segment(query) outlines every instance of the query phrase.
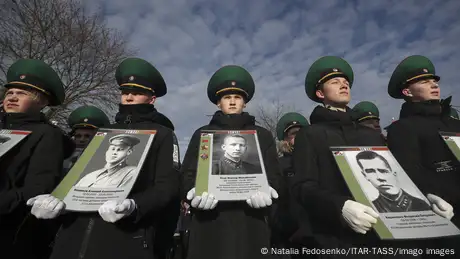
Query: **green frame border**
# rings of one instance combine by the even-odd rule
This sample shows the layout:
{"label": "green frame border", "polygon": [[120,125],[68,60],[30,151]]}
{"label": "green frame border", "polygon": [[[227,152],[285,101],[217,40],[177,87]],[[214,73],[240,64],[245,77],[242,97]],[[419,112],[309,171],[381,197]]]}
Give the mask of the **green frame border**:
{"label": "green frame border", "polygon": [[[368,206],[372,208],[373,206],[364,193],[360,185],[355,177],[353,172],[345,156],[346,155],[334,155],[335,160],[347,185],[353,196],[356,201],[364,205]],[[391,239],[395,239],[391,232],[379,217],[377,222],[373,228],[381,239],[386,240]],[[346,151],[339,151],[344,153],[348,151]]]}
{"label": "green frame border", "polygon": [[[203,132],[200,139],[198,150],[198,158],[196,178],[195,187],[195,195],[200,197],[203,192],[208,192],[209,176],[210,164],[212,160],[212,133],[205,133]],[[208,148],[204,150],[201,149],[202,145],[208,145]],[[206,158],[202,158],[203,154]]]}
{"label": "green frame border", "polygon": [[460,160],[460,148],[455,142],[453,139],[446,139],[446,137],[456,137],[460,138],[460,133],[454,132],[449,132],[439,131],[439,134],[450,150],[457,159],[459,162]]}
{"label": "green frame border", "polygon": [[460,147],[456,144],[454,140],[445,140],[446,143],[449,148],[454,155],[457,159],[458,160],[460,161]]}
{"label": "green frame border", "polygon": [[80,177],[87,165],[98,149],[106,136],[104,135],[99,136],[95,135],[89,144],[85,149],[82,154],[65,177],[54,190],[51,195],[62,200],[66,197],[68,193],[74,185],[80,178]]}

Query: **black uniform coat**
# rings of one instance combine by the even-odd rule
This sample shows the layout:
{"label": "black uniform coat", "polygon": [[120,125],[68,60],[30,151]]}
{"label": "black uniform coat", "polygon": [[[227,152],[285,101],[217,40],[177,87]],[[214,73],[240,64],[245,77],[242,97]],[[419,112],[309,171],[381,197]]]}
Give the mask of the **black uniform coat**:
{"label": "black uniform coat", "polygon": [[393,200],[386,197],[380,194],[376,199],[372,201],[373,205],[375,206],[378,213],[397,212],[407,212],[424,211],[431,210],[430,205],[425,201],[413,196],[406,192],[407,191],[402,190],[400,195],[397,199]]}
{"label": "black uniform coat", "polygon": [[179,181],[178,172],[173,162],[173,132],[168,128],[156,123],[156,111],[152,105],[120,105],[119,112],[116,116],[116,123],[106,128],[150,130],[155,129],[157,131],[142,169],[128,198],[134,200],[138,208],[129,216],[114,223],[105,222],[98,213],[70,213],[62,216],[63,224],[57,235],[51,259],[110,259],[125,258],[134,259],[155,258],[152,244],[155,234],[156,220],[172,199],[178,195]]}
{"label": "black uniform coat", "polygon": [[[354,200],[337,166],[329,147],[334,146],[383,146],[384,142],[379,133],[372,129],[353,122],[349,112],[338,112],[330,110],[321,106],[317,106],[312,113],[310,119],[311,127],[300,129],[296,136],[293,154],[293,164],[295,172],[292,188],[292,195],[304,206],[310,217],[313,234],[318,247],[329,248],[342,248],[362,246],[374,247],[382,244],[376,234],[371,230],[364,235],[356,233],[348,226],[342,216],[342,209],[346,200]],[[368,258],[374,258],[370,254]]]}
{"label": "black uniform coat", "polygon": [[[157,259],[168,258],[169,255],[174,246],[174,234],[176,230],[178,221],[180,216],[180,199],[179,192],[177,192],[173,199],[170,200],[170,201],[163,211],[157,218],[156,226],[155,231],[155,236],[153,241],[155,258]],[[181,165],[180,160],[180,153],[179,146],[177,138],[175,134],[173,134],[174,158],[174,167],[179,171]],[[155,118],[155,122],[164,126],[174,131],[174,127],[171,121],[164,115],[158,112],[154,114]]]}
{"label": "black uniform coat", "polygon": [[[29,135],[14,147],[0,159],[0,245],[3,254],[7,254],[14,240],[18,249],[15,253],[25,249],[34,250],[35,255],[41,252],[30,247],[37,244],[28,238],[40,227],[30,214],[30,208],[26,204],[27,200],[41,194],[50,193],[59,182],[64,159],[72,153],[74,148],[73,142],[58,128],[48,123],[43,113],[1,113],[0,129],[6,129],[32,131]],[[43,235],[39,240],[45,239],[45,233]]]}
{"label": "black uniform coat", "polygon": [[458,161],[440,136],[438,131],[460,132],[460,121],[449,117],[450,107],[446,108],[442,113],[440,103],[436,101],[429,101],[417,103],[407,102],[403,104],[400,113],[400,119],[389,126],[387,135],[388,139],[388,145],[393,154],[411,179],[425,195],[431,193],[441,197],[453,206],[455,215],[452,221],[460,228],[460,167]]}
{"label": "black uniform coat", "polygon": [[[453,206],[455,216],[450,220],[458,227],[460,227],[460,166],[458,161],[449,149],[439,134],[439,131],[454,132],[460,132],[460,120],[453,119],[449,115],[450,112],[449,101],[444,101],[442,105],[439,101],[428,101],[416,103],[410,102],[403,103],[400,113],[400,119],[390,125],[387,132],[388,141],[388,145],[393,154],[410,178],[425,195],[429,193],[439,196]],[[427,242],[427,247],[446,248],[457,248],[460,241],[459,237],[452,238],[436,239]]]}
{"label": "black uniform coat", "polygon": [[[233,202],[220,201],[215,209],[207,211],[192,209],[192,220],[190,228],[188,259],[247,259],[270,258],[260,252],[263,247],[269,247],[270,239],[270,231],[269,224],[270,208],[256,209],[250,208],[245,201]],[[219,110],[214,115],[209,125],[201,127],[193,134],[182,164],[183,186],[182,194],[185,200],[187,192],[195,186],[198,154],[200,143],[200,130],[257,130],[258,137],[268,179],[270,186],[277,190],[280,173],[275,142],[270,132],[262,127],[256,126],[254,117],[246,113],[239,115],[225,115]]]}
{"label": "black uniform coat", "polygon": [[[299,204],[292,194],[289,186],[292,186],[292,182],[294,178],[295,171],[292,165],[292,152],[290,151],[283,150],[284,145],[281,145],[282,156],[279,159],[280,166],[282,170],[283,180],[281,183],[280,197],[278,203],[274,205],[272,235],[272,246],[279,248],[295,248],[300,250],[303,248],[313,248],[314,246],[310,223],[307,212],[306,212],[304,207]],[[302,256],[296,256],[290,255],[285,258],[299,258]],[[309,255],[309,258],[317,258],[313,255]]]}

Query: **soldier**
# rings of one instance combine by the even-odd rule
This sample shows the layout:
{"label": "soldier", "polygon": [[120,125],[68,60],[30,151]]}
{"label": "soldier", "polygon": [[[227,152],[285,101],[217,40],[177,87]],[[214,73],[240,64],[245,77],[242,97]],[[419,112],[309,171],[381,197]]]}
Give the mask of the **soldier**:
{"label": "soldier", "polygon": [[129,185],[134,178],[137,166],[129,165],[127,164],[127,160],[132,153],[136,145],[140,143],[140,140],[136,137],[126,134],[120,134],[110,138],[108,147],[105,155],[106,163],[102,168],[89,173],[79,180],[75,186],[80,187],[107,188],[118,188]]}
{"label": "soldier", "polygon": [[378,197],[372,201],[378,212],[382,213],[391,212],[427,211],[431,210],[430,206],[424,201],[411,195],[402,188],[397,178],[397,172],[392,169],[386,158],[373,151],[366,150],[356,154],[356,160],[361,169],[363,175],[374,187],[379,193]]}
{"label": "soldier", "polygon": [[397,66],[392,75],[388,87],[388,94],[395,99],[404,99],[401,109],[399,120],[391,124],[388,129],[388,146],[395,157],[412,180],[422,192],[435,194],[440,196],[428,195],[428,199],[435,204],[433,210],[447,218],[452,218],[453,223],[460,227],[460,216],[454,216],[460,207],[460,192],[458,188],[460,184],[460,164],[439,135],[439,131],[460,132],[460,121],[449,117],[451,111],[450,98],[442,101],[440,97],[439,77],[436,73],[433,63],[427,58],[423,56],[415,55],[406,58]]}
{"label": "soldier", "polygon": [[[99,208],[98,213],[69,213],[62,215],[63,225],[58,234],[55,243],[51,259],[64,258],[76,259],[133,258],[154,258],[155,251],[152,244],[158,217],[163,213],[170,202],[178,196],[179,178],[177,165],[178,157],[174,157],[174,134],[170,129],[159,124],[156,119],[160,117],[153,105],[156,99],[165,95],[167,91],[166,85],[159,71],[144,59],[130,58],[123,61],[118,67],[116,73],[116,78],[121,91],[121,102],[116,118],[116,123],[109,126],[111,128],[149,130],[157,131],[144,164],[141,169],[128,198],[120,201],[110,200],[106,202]],[[51,195],[37,197],[28,201],[28,205],[33,205],[32,214],[41,219],[54,218],[61,214],[64,203]]]}
{"label": "soldier", "polygon": [[[64,89],[61,80],[55,71],[41,60],[21,59],[10,66],[7,73],[7,82],[5,86],[4,111],[1,120],[0,128],[4,129],[32,131],[32,133],[14,147],[0,159],[0,245],[3,255],[14,255],[18,258],[35,258],[46,257],[46,245],[49,233],[39,232],[47,228],[28,217],[29,210],[26,204],[27,200],[38,195],[51,192],[58,183],[64,158],[73,152],[74,146],[72,142],[60,129],[49,123],[41,110],[47,106],[58,106],[64,101],[65,97]],[[12,247],[16,238],[17,250],[13,252]],[[37,228],[41,229],[36,232]]]}
{"label": "soldier", "polygon": [[[277,137],[279,141],[279,148],[282,154],[282,157],[291,157],[294,143],[295,136],[302,126],[303,127],[308,126],[309,124],[306,118],[302,115],[298,113],[294,112],[290,112],[283,115],[278,122],[276,128]],[[282,166],[282,168],[288,168],[291,166]],[[280,159],[280,164],[283,165],[283,164]],[[291,159],[286,159],[284,160],[288,161]]]}
{"label": "soldier", "polygon": [[76,145],[76,149],[72,156],[65,161],[64,166],[64,173],[66,174],[76,162],[99,128],[110,125],[110,122],[107,116],[103,111],[98,108],[94,106],[81,106],[73,111],[70,115],[68,119],[68,125],[71,129],[70,135],[74,141]]}
{"label": "soldier", "polygon": [[[190,230],[188,259],[209,259],[220,258],[247,259],[268,258],[259,251],[264,247],[269,247],[270,231],[266,220],[269,216],[269,208],[272,204],[272,199],[278,198],[278,194],[275,190],[278,185],[278,180],[280,176],[275,143],[271,133],[267,130],[255,125],[255,118],[242,110],[254,95],[255,87],[252,77],[244,68],[238,66],[230,65],[221,68],[213,74],[208,85],[208,99],[220,109],[213,116],[209,124],[196,130],[192,137],[185,155],[182,168],[183,184],[183,193],[192,208],[192,219]],[[195,181],[196,177],[198,153],[200,149],[200,130],[257,130],[258,137],[268,180],[270,187],[270,193],[259,192],[245,201],[219,203],[211,193],[203,193],[201,197],[195,195]]]}
{"label": "soldier", "polygon": [[[281,153],[279,160],[283,176],[283,191],[279,201],[275,209],[274,222],[274,226],[272,234],[272,241],[275,247],[280,248],[295,248],[299,249],[306,248],[311,248],[310,231],[310,227],[307,220],[308,216],[303,207],[299,205],[290,193],[288,187],[291,183],[294,173],[292,165],[292,154],[295,137],[300,128],[309,126],[308,120],[301,114],[294,112],[290,112],[283,115],[278,122],[276,128],[277,138],[279,141],[278,146]],[[291,258],[296,258],[296,255],[291,255]]]}
{"label": "soldier", "polygon": [[354,119],[360,124],[364,126],[366,126],[376,130],[380,133],[382,133],[382,128],[381,130],[380,122],[379,111],[377,107],[374,103],[367,101],[362,101],[354,106],[352,110],[353,116]]}
{"label": "soldier", "polygon": [[224,155],[220,159],[219,161],[213,164],[213,175],[219,175],[252,174],[258,174],[262,173],[257,166],[243,160],[243,157],[247,150],[247,141],[243,135],[237,134],[230,134],[225,137],[222,146],[222,150],[224,151]]}
{"label": "soldier", "polygon": [[[378,131],[355,123],[348,106],[351,95],[350,90],[354,80],[354,75],[351,66],[344,60],[338,57],[327,56],[319,59],[312,64],[306,76],[305,89],[309,99],[324,105],[315,107],[310,117],[311,126],[300,130],[296,136],[293,154],[293,162],[295,173],[292,188],[292,193],[309,213],[313,234],[318,246],[322,248],[340,248],[364,246],[369,247],[396,245],[391,243],[385,244],[371,230],[380,215],[371,208],[355,201],[352,196],[335,162],[329,147],[336,146],[381,146],[385,144]],[[402,247],[403,243],[397,242],[398,247]],[[374,254],[367,257],[379,256]]]}

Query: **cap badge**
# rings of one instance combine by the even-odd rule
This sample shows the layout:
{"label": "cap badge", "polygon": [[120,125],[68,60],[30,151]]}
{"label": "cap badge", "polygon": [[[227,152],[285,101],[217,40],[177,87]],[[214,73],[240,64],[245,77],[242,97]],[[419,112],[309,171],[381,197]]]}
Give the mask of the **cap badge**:
{"label": "cap badge", "polygon": [[333,68],[334,73],[335,72],[338,72],[338,69],[337,68]]}
{"label": "cap badge", "polygon": [[372,115],[372,112],[368,112],[369,115]]}
{"label": "cap badge", "polygon": [[129,81],[133,81],[134,80],[134,76],[130,76],[129,79]]}
{"label": "cap badge", "polygon": [[82,121],[87,122],[88,122],[88,119],[86,118]]}
{"label": "cap badge", "polygon": [[293,124],[297,124],[297,122],[295,121],[293,121]]}
{"label": "cap badge", "polygon": [[233,80],[231,83],[232,86],[235,86],[236,84],[235,80],[234,82]]}
{"label": "cap badge", "polygon": [[428,70],[427,69],[423,69],[423,72],[428,73]]}
{"label": "cap badge", "polygon": [[25,75],[21,75],[20,78],[22,80],[26,78],[26,76]]}

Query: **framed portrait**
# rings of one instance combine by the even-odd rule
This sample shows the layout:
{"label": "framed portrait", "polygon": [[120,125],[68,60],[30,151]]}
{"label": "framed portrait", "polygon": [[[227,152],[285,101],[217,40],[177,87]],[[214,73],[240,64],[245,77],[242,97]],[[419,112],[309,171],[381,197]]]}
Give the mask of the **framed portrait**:
{"label": "framed portrait", "polygon": [[460,160],[460,133],[448,132],[439,132],[441,136],[451,151],[457,159],[459,162]]}
{"label": "framed portrait", "polygon": [[155,135],[157,131],[151,130],[131,130],[109,129],[99,129],[87,147],[65,177],[52,193],[56,197],[62,199],[66,204],[66,210],[72,211],[89,212],[97,211],[102,204],[109,200],[123,200],[128,196],[143,165]]}
{"label": "framed portrait", "polygon": [[256,130],[242,131],[221,131],[202,131],[201,136],[197,169],[196,190],[197,195],[206,192],[212,193],[218,200],[225,201],[230,201],[245,200],[258,191],[269,192],[269,187],[261,151]]}
{"label": "framed portrait", "polygon": [[373,228],[381,239],[415,239],[460,235],[459,229],[448,220],[434,213],[428,200],[412,181],[386,146],[378,147],[332,147],[331,151],[349,189],[355,200],[374,209],[380,216],[378,222]]}
{"label": "framed portrait", "polygon": [[19,143],[31,133],[33,132],[29,131],[11,130],[0,130],[0,157],[1,157]]}

